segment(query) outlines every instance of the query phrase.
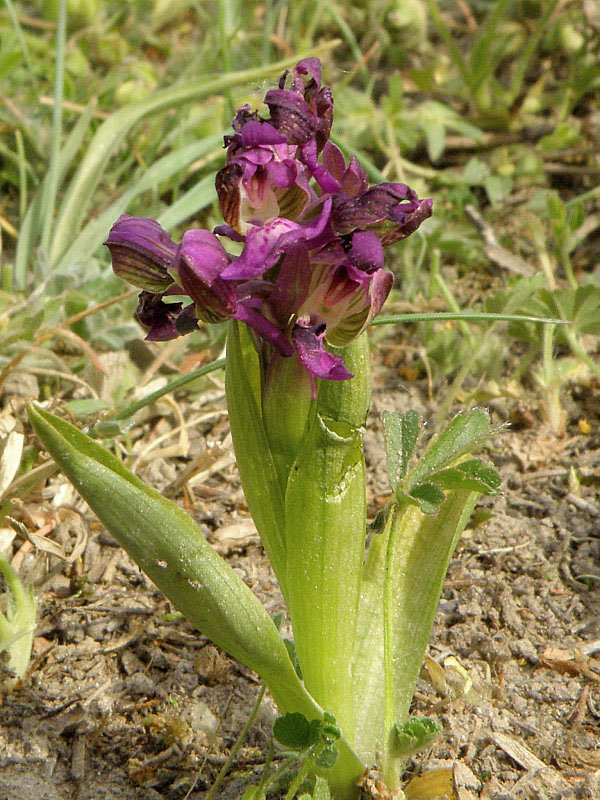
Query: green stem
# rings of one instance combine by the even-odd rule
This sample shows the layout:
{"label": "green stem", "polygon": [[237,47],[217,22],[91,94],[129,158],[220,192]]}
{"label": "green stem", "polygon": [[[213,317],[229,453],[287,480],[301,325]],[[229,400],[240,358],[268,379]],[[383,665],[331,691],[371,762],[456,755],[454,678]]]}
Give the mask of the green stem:
{"label": "green stem", "polygon": [[345,364],[356,377],[344,382],[323,381],[320,385],[315,418],[304,439],[288,481],[285,501],[286,583],[288,590],[288,606],[293,626],[296,649],[307,689],[324,709],[334,714],[337,724],[352,745],[355,720],[355,707],[351,666],[355,640],[366,527],[365,471],[361,434],[370,399],[370,366],[367,339],[365,335],[343,350]]}

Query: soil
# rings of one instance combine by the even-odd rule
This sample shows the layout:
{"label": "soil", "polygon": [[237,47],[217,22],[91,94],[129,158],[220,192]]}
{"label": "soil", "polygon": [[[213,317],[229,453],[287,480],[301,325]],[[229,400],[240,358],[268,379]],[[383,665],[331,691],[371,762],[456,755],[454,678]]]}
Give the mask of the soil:
{"label": "soil", "polygon": [[[540,422],[535,404],[525,408],[521,401],[494,401],[490,406],[495,423],[514,422],[495,441],[489,455],[502,475],[502,494],[482,501],[452,560],[414,703],[414,712],[436,716],[444,730],[429,749],[411,760],[408,778],[432,770],[453,771],[456,798],[522,799],[600,798],[600,434],[600,387],[592,385],[569,396],[570,422],[564,435],[555,435]],[[261,688],[257,677],[215,647],[183,620],[172,617],[173,609],[97,521],[62,477],[57,475],[16,511],[26,528],[43,532],[62,549],[62,559],[17,536],[10,553],[35,582],[39,608],[33,660],[27,677],[0,702],[0,800],[199,800],[210,786],[246,721]],[[206,536],[273,613],[282,608],[281,596],[247,511],[233,461],[221,387],[215,381],[215,390],[181,409],[186,419],[198,418],[182,458],[178,438],[138,470],[150,484],[179,500],[196,518]],[[369,499],[371,514],[384,504],[389,492],[383,468],[380,411],[417,407],[427,420],[437,409],[424,380],[399,382],[398,371],[379,362],[375,367],[374,398],[365,445],[370,478]],[[236,798],[265,761],[275,709],[267,697],[220,795]],[[161,404],[140,428],[136,448],[175,426],[172,407]]]}

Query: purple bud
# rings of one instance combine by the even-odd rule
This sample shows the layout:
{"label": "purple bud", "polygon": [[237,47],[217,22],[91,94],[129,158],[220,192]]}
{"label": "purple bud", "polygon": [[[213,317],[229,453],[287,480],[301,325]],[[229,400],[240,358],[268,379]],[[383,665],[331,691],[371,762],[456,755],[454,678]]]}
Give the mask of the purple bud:
{"label": "purple bud", "polygon": [[404,184],[383,183],[366,190],[355,197],[345,198],[341,195],[335,198],[332,214],[333,227],[336,232],[343,235],[355,231],[374,230],[379,236],[384,246],[404,238],[415,231],[432,213],[432,199],[420,200],[414,191]]}

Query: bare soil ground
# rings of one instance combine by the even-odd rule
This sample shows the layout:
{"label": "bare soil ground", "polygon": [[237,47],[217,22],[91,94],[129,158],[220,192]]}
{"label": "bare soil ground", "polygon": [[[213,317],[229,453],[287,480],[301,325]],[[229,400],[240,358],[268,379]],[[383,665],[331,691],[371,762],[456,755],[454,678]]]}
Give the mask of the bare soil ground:
{"label": "bare soil ground", "polygon": [[[600,798],[600,476],[600,387],[592,385],[569,399],[572,422],[563,438],[550,433],[530,410],[499,400],[491,409],[496,422],[519,422],[497,438],[490,455],[503,476],[503,494],[482,502],[452,561],[415,700],[415,712],[436,715],[444,729],[429,751],[417,755],[409,767],[412,774],[455,766],[456,798],[471,800]],[[20,687],[2,696],[0,706],[0,800],[200,800],[243,725],[260,688],[257,677],[216,649],[184,621],[171,618],[169,604],[95,520],[63,478],[57,475],[23,511],[24,521],[36,530],[54,519],[47,535],[62,547],[70,563],[20,542],[19,557],[37,583],[39,617],[33,666]],[[140,470],[149,483],[186,505],[210,540],[273,613],[281,607],[281,597],[245,507],[230,449],[223,396],[217,387],[202,408],[186,405],[183,413],[205,415],[190,436],[189,459],[158,456]],[[376,367],[373,408],[366,437],[371,512],[383,505],[389,491],[385,478],[379,413],[384,409],[420,408],[427,419],[435,409],[424,380],[401,385],[394,369]],[[233,798],[263,762],[275,710],[267,699],[222,795]],[[144,438],[159,436],[166,421],[155,416],[146,423]],[[184,485],[176,479],[196,457],[195,472]],[[581,433],[576,420],[588,419],[593,433]],[[581,484],[569,483],[570,466],[578,468]]]}

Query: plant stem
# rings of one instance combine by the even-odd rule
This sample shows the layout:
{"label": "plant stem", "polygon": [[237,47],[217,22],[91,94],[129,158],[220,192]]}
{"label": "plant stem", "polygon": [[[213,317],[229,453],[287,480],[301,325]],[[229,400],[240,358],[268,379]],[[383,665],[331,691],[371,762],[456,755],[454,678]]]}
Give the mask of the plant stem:
{"label": "plant stem", "polygon": [[222,783],[224,779],[235,760],[242,746],[245,741],[258,712],[266,691],[266,685],[263,683],[256,701],[255,702],[247,721],[232,747],[215,780],[205,795],[203,800],[211,800]]}

